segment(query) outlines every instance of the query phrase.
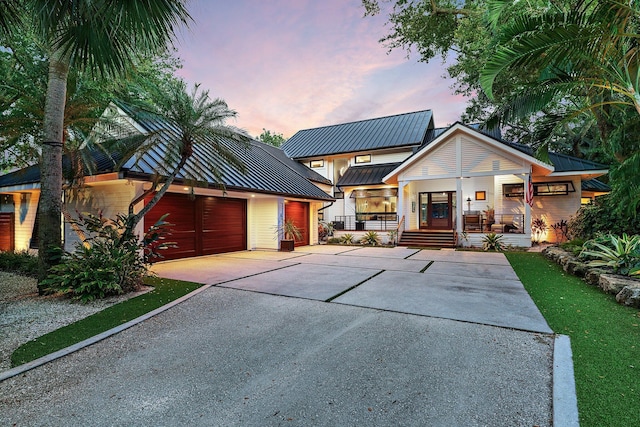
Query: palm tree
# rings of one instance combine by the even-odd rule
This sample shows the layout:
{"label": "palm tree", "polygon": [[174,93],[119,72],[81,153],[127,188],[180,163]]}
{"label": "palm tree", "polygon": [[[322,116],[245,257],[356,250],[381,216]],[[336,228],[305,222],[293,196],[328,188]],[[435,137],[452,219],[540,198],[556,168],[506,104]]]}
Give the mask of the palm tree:
{"label": "palm tree", "polygon": [[507,78],[510,71],[520,68],[529,69],[540,78],[531,85],[525,86],[505,111],[512,116],[522,116],[540,111],[553,100],[565,95],[577,95],[587,98],[586,109],[594,110],[607,105],[631,105],[640,115],[640,65],[638,28],[640,16],[640,5],[636,2],[623,2],[616,0],[588,1],[578,1],[565,11],[552,5],[546,13],[534,17],[522,16],[505,26],[499,24],[501,16],[513,2],[509,0],[490,0],[488,4],[489,18],[496,34],[497,48],[481,73],[480,82],[487,95],[493,99],[493,85],[497,78]]}
{"label": "palm tree", "polygon": [[512,70],[527,69],[537,78],[519,88],[508,103],[499,108],[493,124],[506,123],[515,118],[547,113],[546,108],[554,103],[563,107],[565,112],[549,122],[551,131],[556,131],[578,116],[589,113],[594,117],[604,146],[619,163],[612,172],[613,195],[621,210],[632,216],[637,215],[640,204],[640,153],[637,136],[623,131],[628,127],[626,117],[636,124],[640,119],[640,5],[637,1],[626,2],[619,0],[579,0],[563,9],[551,3],[547,12],[535,17],[521,16],[507,25],[501,25],[502,17],[507,16],[513,3],[509,0],[490,0],[488,4],[489,20],[492,24],[497,43],[494,53],[481,73],[480,82],[486,94],[492,99],[494,82],[499,79],[508,79]]}
{"label": "palm tree", "polygon": [[62,149],[64,130],[64,117],[67,83],[70,66],[93,71],[104,77],[122,72],[131,64],[138,53],[165,49],[179,23],[186,24],[190,17],[182,0],[148,0],[143,2],[124,0],[25,0],[34,20],[34,26],[48,43],[49,51],[48,81],[45,105],[41,170],[41,194],[39,204],[39,241],[40,279],[45,277],[50,266],[57,262],[56,250],[61,247],[60,221],[62,209]]}
{"label": "palm tree", "polygon": [[[188,161],[194,162],[195,169],[203,169],[213,173],[219,184],[223,185],[223,178],[217,161],[221,160],[232,165],[239,171],[244,172],[244,165],[234,153],[234,147],[228,144],[234,144],[241,147],[247,147],[251,137],[243,130],[227,124],[227,120],[237,117],[236,111],[230,109],[223,99],[211,99],[208,91],[200,91],[200,85],[196,84],[189,94],[185,81],[176,79],[155,91],[153,113],[157,118],[159,131],[148,136],[142,146],[133,148],[137,153],[158,146],[165,152],[165,165],[163,176],[156,179],[156,185],[132,203],[129,208],[130,220],[127,229],[132,232],[145,215],[153,208],[167,191],[179,173],[194,180],[198,180],[199,176],[189,176],[189,172],[184,168]],[[212,151],[211,161],[193,158],[194,151],[198,145],[202,145],[204,149]],[[147,195],[154,192],[154,196],[137,214],[133,215],[134,205]],[[165,179],[159,189],[156,188],[158,179]]]}
{"label": "palm tree", "polygon": [[0,34],[7,34],[11,32],[13,27],[19,24],[20,18],[19,9],[19,2],[15,0],[6,0],[4,1],[0,1]]}

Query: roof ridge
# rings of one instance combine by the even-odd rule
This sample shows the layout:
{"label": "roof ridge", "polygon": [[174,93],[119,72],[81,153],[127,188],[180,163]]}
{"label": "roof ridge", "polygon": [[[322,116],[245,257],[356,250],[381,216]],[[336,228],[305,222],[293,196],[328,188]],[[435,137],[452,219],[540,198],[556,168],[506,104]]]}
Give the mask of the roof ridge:
{"label": "roof ridge", "polygon": [[304,129],[299,130],[298,132],[328,128],[366,122],[401,116],[420,113],[431,112],[433,111],[430,109],[421,110],[409,112],[395,114],[378,117],[358,120],[347,122],[335,124],[316,127]]}

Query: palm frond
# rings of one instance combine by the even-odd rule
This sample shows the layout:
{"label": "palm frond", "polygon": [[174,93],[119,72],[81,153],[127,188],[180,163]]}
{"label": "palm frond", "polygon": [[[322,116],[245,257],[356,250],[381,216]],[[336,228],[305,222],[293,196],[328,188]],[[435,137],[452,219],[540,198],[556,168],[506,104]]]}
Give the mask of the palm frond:
{"label": "palm frond", "polygon": [[83,68],[89,68],[105,75],[122,72],[139,52],[157,52],[165,49],[179,24],[187,24],[191,19],[182,0],[121,1],[117,0],[79,0],[69,1],[47,0],[33,0],[35,18],[42,33],[51,43],[53,50],[59,52],[61,57],[66,58]]}

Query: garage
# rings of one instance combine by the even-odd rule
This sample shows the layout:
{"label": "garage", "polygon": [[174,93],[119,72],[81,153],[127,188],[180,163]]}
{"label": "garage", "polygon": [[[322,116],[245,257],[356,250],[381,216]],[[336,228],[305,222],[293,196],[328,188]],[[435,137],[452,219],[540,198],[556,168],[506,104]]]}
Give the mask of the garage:
{"label": "garage", "polygon": [[292,220],[295,225],[299,228],[302,235],[301,240],[295,242],[295,246],[302,246],[309,245],[309,203],[305,202],[289,201],[285,201],[285,220]]}
{"label": "garage", "polygon": [[14,213],[0,213],[0,251],[13,251],[15,238],[14,236],[15,232],[14,221]]}
{"label": "garage", "polygon": [[166,240],[176,242],[178,247],[161,251],[165,259],[175,259],[244,250],[247,246],[247,231],[246,200],[242,199],[216,197],[210,196],[191,196],[183,194],[168,193],[164,195],[158,203],[145,217],[145,229],[156,223],[163,214],[169,213],[166,221],[172,224],[169,228],[172,234]]}

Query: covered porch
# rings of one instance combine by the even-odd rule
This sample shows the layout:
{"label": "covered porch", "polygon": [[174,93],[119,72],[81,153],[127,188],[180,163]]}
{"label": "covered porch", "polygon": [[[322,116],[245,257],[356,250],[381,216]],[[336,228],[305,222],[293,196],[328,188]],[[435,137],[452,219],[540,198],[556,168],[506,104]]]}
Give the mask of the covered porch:
{"label": "covered porch", "polygon": [[553,173],[554,167],[474,130],[461,125],[454,125],[427,146],[383,178],[385,183],[398,183],[398,200],[399,234],[405,231],[426,231],[449,230],[456,234],[458,246],[481,246],[484,235],[494,232],[504,235],[503,242],[508,245],[527,247],[531,246],[532,206],[526,202],[532,200],[527,196],[532,175],[539,179]]}

